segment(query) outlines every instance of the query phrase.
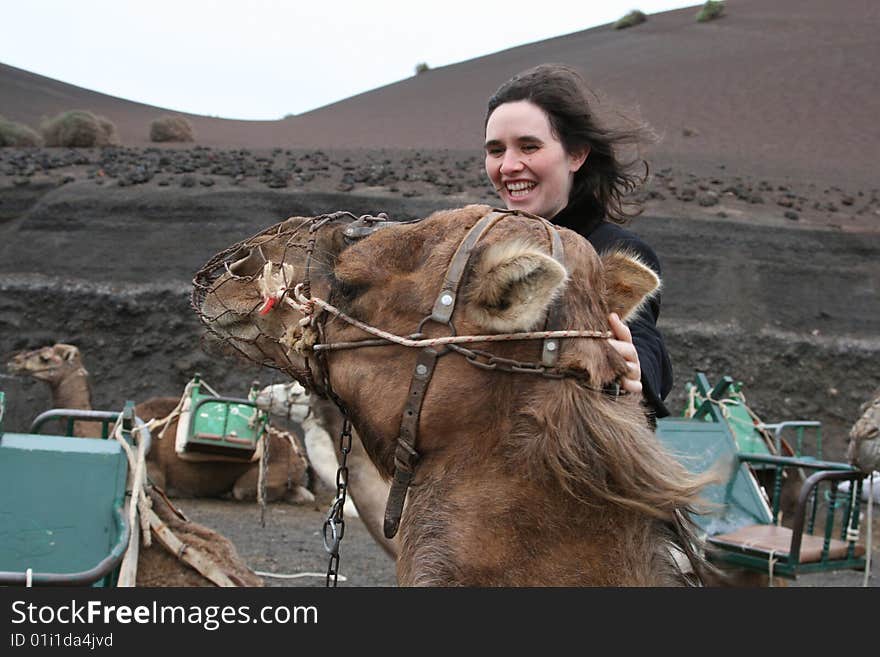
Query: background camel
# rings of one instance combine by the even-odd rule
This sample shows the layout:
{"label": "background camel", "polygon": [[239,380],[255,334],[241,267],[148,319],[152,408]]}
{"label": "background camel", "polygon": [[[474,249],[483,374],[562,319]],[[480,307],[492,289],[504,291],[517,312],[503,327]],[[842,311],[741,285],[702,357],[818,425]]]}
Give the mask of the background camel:
{"label": "background camel", "polygon": [[[673,542],[692,549],[692,538],[682,526],[681,512],[698,504],[699,489],[709,480],[690,475],[656,440],[635,397],[610,397],[602,389],[619,378],[626,364],[604,339],[566,340],[557,367],[574,377],[561,379],[476,368],[455,353],[441,360],[430,383],[418,423],[418,460],[400,527],[399,583],[409,585],[672,585],[684,581],[668,547]],[[310,343],[352,343],[369,337],[362,330],[337,317],[324,323],[320,337],[304,331],[300,319],[317,301],[301,306],[293,287],[306,279],[304,244],[315,239],[310,275],[312,297],[330,301],[358,320],[398,336],[411,335],[433,308],[453,255],[468,231],[491,209],[482,205],[461,209],[436,213],[418,223],[389,225],[352,244],[344,235],[350,219],[327,216],[316,233],[317,219],[294,217],[218,254],[196,276],[193,303],[210,330],[256,362],[270,363],[302,381],[323,381],[311,354]],[[611,311],[627,317],[659,283],[646,267],[620,253],[600,257],[581,236],[562,229],[566,268],[548,255],[548,232],[539,220],[518,216],[502,220],[474,250],[452,319],[458,335],[529,331],[543,324],[549,305],[559,295],[563,300],[562,326],[603,332]],[[349,411],[367,453],[384,477],[394,475],[398,433],[418,352],[395,345],[328,351],[325,362],[333,391]],[[533,362],[541,356],[536,342],[492,342],[491,353],[507,362]],[[287,301],[259,316],[255,310],[265,306],[268,294]],[[275,290],[265,276],[277,270],[289,287]]]}
{"label": "background camel", "polygon": [[[847,452],[847,458],[850,463],[869,475],[863,484],[862,495],[865,500],[870,498],[875,502],[880,502],[880,388],[859,408],[862,414],[850,430]],[[840,485],[841,490],[849,491],[849,482],[845,482]]]}
{"label": "background camel", "polygon": [[[284,416],[301,426],[304,432],[304,440],[309,463],[315,474],[325,486],[335,491],[340,457],[339,440],[343,419],[338,409],[333,403],[308,394],[298,381],[285,384],[276,384],[263,389],[257,399],[257,403],[276,416]],[[372,537],[392,559],[396,559],[399,549],[398,540],[385,537],[382,529],[385,506],[390,487],[370,460],[357,434],[353,430],[353,437],[346,464],[349,471],[347,490],[348,503],[345,508],[347,514],[353,503],[359,517]]]}
{"label": "background camel", "polygon": [[863,413],[853,426],[850,432],[850,440],[847,453],[848,460],[865,472],[880,470],[880,388],[874,394],[872,399],[864,403],[859,410]]}
{"label": "background camel", "polygon": [[[257,462],[209,461],[191,462],[180,459],[175,451],[174,438],[177,427],[177,418],[173,418],[161,440],[158,431],[153,432],[152,448],[147,457],[148,477],[171,497],[213,497],[231,493],[236,500],[256,500],[260,466]],[[88,375],[77,347],[60,343],[14,355],[7,366],[9,373],[30,376],[47,384],[50,388],[54,408],[92,409]],[[303,487],[307,465],[304,458],[292,446],[288,438],[269,432],[265,445],[269,452],[269,464],[266,479],[267,501],[283,500],[295,503],[314,500],[312,494]],[[145,421],[167,417],[178,406],[179,398],[163,397],[150,399],[135,406],[135,414]],[[84,437],[100,437],[100,424],[76,421],[73,435]]]}

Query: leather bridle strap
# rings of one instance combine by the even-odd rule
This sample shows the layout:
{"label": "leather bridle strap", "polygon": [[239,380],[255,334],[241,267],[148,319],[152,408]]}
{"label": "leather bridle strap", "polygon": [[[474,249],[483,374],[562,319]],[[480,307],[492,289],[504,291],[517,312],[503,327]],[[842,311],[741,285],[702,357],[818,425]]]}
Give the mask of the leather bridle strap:
{"label": "leather bridle strap", "polygon": [[[404,410],[394,458],[395,470],[386,506],[383,530],[387,538],[393,538],[398,530],[407,493],[419,456],[416,446],[420,417],[426,393],[439,357],[450,351],[444,348],[427,347],[419,351]],[[453,256],[430,316],[423,321],[422,326],[429,320],[454,328],[451,323],[461,282],[472,252],[477,243],[493,226],[506,217],[517,213],[507,210],[494,210],[482,218],[470,229]],[[564,266],[564,260],[561,239],[552,224],[544,222],[550,236],[552,256]],[[544,343],[542,354],[549,354],[554,365],[558,356],[558,339],[546,339]],[[561,302],[557,301],[553,306],[547,320],[548,325],[559,324]],[[548,349],[550,342],[554,345]]]}
{"label": "leather bridle strap", "polygon": [[482,218],[473,226],[460,244],[450,263],[442,288],[436,300],[430,317],[433,321],[444,324],[448,324],[453,314],[461,280],[473,249],[481,237],[499,221],[512,213],[512,211],[494,210]]}
{"label": "leather bridle strap", "polygon": [[[565,263],[564,250],[562,240],[558,230],[546,219],[541,219],[549,235],[551,243],[551,256],[565,269]],[[559,359],[560,345],[560,340],[555,338],[545,338],[542,343],[542,364],[546,367],[555,367]],[[562,294],[549,307],[544,330],[551,331],[560,330],[561,326],[563,305]]]}
{"label": "leather bridle strap", "polygon": [[383,530],[386,538],[393,538],[398,530],[407,493],[419,455],[415,448],[418,426],[424,398],[440,353],[432,348],[425,348],[419,353],[403,414],[394,459],[395,469],[386,505]]}
{"label": "leather bridle strap", "polygon": [[[395,470],[386,506],[383,530],[387,538],[393,538],[398,530],[407,493],[419,456],[415,446],[422,407],[427,389],[434,372],[439,356],[448,353],[448,349],[438,350],[432,347],[425,347],[418,355],[404,410],[394,458]],[[484,216],[470,229],[453,256],[440,291],[434,304],[431,315],[423,321],[422,326],[429,320],[450,326],[461,281],[471,254],[478,240],[500,220],[510,215],[510,211],[495,210]]]}

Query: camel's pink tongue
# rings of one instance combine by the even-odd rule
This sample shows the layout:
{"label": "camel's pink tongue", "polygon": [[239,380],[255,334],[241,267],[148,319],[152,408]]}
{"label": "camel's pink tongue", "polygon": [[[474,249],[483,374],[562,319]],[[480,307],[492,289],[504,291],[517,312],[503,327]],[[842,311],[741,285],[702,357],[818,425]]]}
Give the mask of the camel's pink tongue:
{"label": "camel's pink tongue", "polygon": [[263,315],[267,314],[272,310],[275,305],[277,301],[275,297],[268,297],[259,311],[259,315]]}

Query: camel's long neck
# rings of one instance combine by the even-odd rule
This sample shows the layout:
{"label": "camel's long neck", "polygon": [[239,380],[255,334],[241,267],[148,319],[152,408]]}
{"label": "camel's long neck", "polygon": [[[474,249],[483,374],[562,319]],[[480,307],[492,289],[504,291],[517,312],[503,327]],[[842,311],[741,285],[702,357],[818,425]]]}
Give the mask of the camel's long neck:
{"label": "camel's long neck", "polygon": [[58,408],[66,408],[86,410],[91,410],[91,402],[87,376],[87,371],[81,367],[67,373],[60,381],[51,387],[53,405]]}
{"label": "camel's long neck", "polygon": [[[52,401],[53,407],[84,410],[92,410],[88,380],[88,373],[84,368],[80,367],[69,372],[57,383],[51,386]],[[94,423],[76,422],[74,426],[74,435],[81,437],[100,437],[100,426]]]}
{"label": "camel's long neck", "polygon": [[484,462],[469,470],[459,464],[453,469],[438,466],[434,472],[424,473],[420,484],[411,488],[401,527],[401,553],[398,562],[398,577],[401,585],[483,586],[642,586],[675,583],[665,568],[655,520],[620,509],[582,503],[565,494],[555,482],[533,480],[523,474],[495,468]]}

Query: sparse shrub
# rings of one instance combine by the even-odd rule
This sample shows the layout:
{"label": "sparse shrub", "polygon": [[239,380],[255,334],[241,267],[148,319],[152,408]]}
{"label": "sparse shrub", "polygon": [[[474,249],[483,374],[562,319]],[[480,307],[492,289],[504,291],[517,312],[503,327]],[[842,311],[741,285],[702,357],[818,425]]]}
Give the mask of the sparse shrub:
{"label": "sparse shrub", "polygon": [[165,115],[150,122],[150,140],[154,142],[190,142],[194,141],[194,132],[191,123],[185,117],[172,115]]}
{"label": "sparse shrub", "polygon": [[415,71],[416,75],[424,73],[430,70],[430,68],[428,64],[424,62],[419,62],[415,67]]}
{"label": "sparse shrub", "polygon": [[614,29],[623,29],[637,25],[646,21],[647,19],[646,15],[641,10],[632,10],[613,24]]}
{"label": "sparse shrub", "polygon": [[60,114],[53,118],[45,120],[41,123],[40,129],[46,146],[75,147],[90,147],[112,145],[119,143],[116,127],[109,119],[84,110],[71,110]]}
{"label": "sparse shrub", "polygon": [[698,13],[695,19],[699,22],[706,22],[721,17],[724,11],[724,0],[707,0]]}
{"label": "sparse shrub", "polygon": [[39,146],[43,143],[39,134],[29,127],[23,124],[9,120],[0,115],[0,147],[28,147]]}
{"label": "sparse shrub", "polygon": [[96,117],[105,141],[105,145],[117,145],[121,143],[118,135],[117,129],[114,123],[105,117],[98,115]]}

